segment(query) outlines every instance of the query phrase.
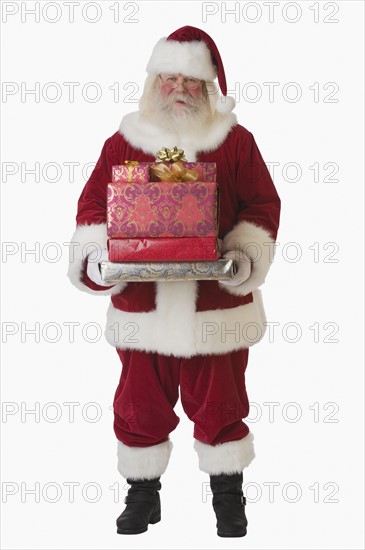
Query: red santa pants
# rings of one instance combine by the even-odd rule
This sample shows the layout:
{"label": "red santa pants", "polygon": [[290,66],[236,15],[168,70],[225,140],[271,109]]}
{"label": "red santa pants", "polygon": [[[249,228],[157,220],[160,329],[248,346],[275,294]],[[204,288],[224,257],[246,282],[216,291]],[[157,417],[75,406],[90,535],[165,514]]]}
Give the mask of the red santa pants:
{"label": "red santa pants", "polygon": [[163,443],[177,426],[180,419],[173,410],[179,396],[179,386],[182,406],[189,419],[194,422],[194,438],[203,443],[211,445],[243,439],[248,433],[250,428],[241,420],[249,415],[249,403],[245,386],[245,372],[248,360],[248,348],[222,355],[195,356],[190,358],[181,358],[131,350],[116,349],[123,365],[119,384],[114,397],[114,429],[117,439],[125,445],[133,447],[146,447]]}

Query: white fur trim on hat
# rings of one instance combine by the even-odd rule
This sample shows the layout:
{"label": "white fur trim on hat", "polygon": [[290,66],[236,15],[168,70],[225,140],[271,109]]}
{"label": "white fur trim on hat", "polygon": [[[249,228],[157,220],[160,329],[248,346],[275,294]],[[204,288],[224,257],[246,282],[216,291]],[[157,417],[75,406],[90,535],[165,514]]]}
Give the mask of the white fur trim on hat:
{"label": "white fur trim on hat", "polygon": [[232,112],[236,104],[235,99],[231,96],[220,96],[215,106],[216,110],[221,113],[226,114]]}
{"label": "white fur trim on hat", "polygon": [[180,42],[163,38],[158,41],[153,50],[149,61],[146,68],[148,74],[173,73],[179,73],[204,80],[214,80],[217,75],[217,71],[211,59],[211,55],[209,49],[203,41]]}

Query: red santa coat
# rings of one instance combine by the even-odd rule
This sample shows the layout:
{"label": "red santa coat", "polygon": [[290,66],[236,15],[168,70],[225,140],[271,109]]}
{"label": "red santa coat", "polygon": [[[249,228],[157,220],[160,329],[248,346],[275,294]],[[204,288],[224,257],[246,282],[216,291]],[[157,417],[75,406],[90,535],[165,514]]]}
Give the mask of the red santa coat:
{"label": "red santa coat", "polygon": [[[80,196],[77,214],[77,227],[72,240],[70,265],[68,274],[75,287],[99,295],[111,294],[111,302],[107,315],[106,337],[110,344],[120,349],[135,349],[180,357],[191,357],[195,355],[220,354],[248,347],[261,340],[265,332],[265,314],[260,290],[272,262],[280,215],[280,201],[273,182],[252,134],[238,123],[235,115],[215,113],[210,128],[188,138],[164,131],[136,111],[124,117],[118,131],[105,141],[100,157]],[[213,162],[217,163],[217,180],[220,191],[219,237],[223,240],[224,251],[241,249],[251,258],[252,270],[249,279],[237,287],[222,286],[218,281],[154,282],[140,282],[120,283],[107,289],[92,282],[86,275],[87,254],[96,246],[105,248],[107,243],[106,222],[106,186],[112,179],[112,165],[124,164],[124,160],[153,161],[157,150],[163,147],[172,147],[176,145],[184,150],[187,160]]]}

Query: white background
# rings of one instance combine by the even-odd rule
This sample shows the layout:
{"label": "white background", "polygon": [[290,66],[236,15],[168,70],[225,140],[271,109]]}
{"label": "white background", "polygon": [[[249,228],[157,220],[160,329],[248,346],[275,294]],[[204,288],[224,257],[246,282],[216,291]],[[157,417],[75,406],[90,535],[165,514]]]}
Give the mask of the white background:
{"label": "white background", "polygon": [[[362,549],[363,369],[360,344],[363,338],[362,318],[363,84],[363,2],[280,2],[270,20],[269,7],[260,2],[201,3],[197,2],[80,2],[75,5],[74,22],[69,22],[69,10],[64,2],[40,2],[40,22],[24,10],[34,9],[36,2],[2,2],[3,91],[2,190],[2,322],[3,336],[2,369],[2,544],[4,549],[225,548],[280,549]],[[276,327],[250,353],[247,383],[257,458],[244,473],[249,529],[246,539],[218,539],[208,486],[209,477],[198,469],[191,424],[178,404],[176,411],[182,422],[171,435],[174,447],[167,473],[162,478],[162,521],[138,537],[117,536],[114,521],[124,508],[125,482],[116,469],[116,443],[111,406],[121,367],[116,351],[105,342],[103,332],[108,298],[91,296],[77,291],[67,279],[68,243],[74,230],[77,201],[92,167],[82,170],[89,163],[95,163],[105,140],[117,130],[123,114],[136,109],[150,52],[159,38],[186,24],[202,28],[214,38],[221,52],[231,95],[236,94],[238,121],[253,133],[266,163],[278,163],[273,177],[283,204],[276,259],[262,290],[268,319]],[[87,87],[89,82],[97,82],[102,97],[93,103],[95,88]],[[64,82],[76,82],[74,102]],[[66,323],[77,323],[73,343]],[[40,176],[24,172],[38,163]],[[270,101],[268,82],[278,82]],[[39,86],[39,98],[25,92]],[[72,178],[66,163],[77,163]],[[74,402],[74,421],[70,421],[70,404]],[[77,484],[71,499],[68,483]],[[119,98],[109,88],[119,84]],[[224,9],[236,9],[236,13],[224,16]],[[25,412],[38,407],[39,416]],[[39,336],[25,332],[36,327]]]}

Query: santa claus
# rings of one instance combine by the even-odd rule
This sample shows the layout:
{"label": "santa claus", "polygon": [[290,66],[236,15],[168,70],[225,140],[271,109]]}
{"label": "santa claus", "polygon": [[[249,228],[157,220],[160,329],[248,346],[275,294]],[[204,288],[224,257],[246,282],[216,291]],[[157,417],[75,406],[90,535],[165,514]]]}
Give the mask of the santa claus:
{"label": "santa claus", "polygon": [[[76,288],[93,294],[111,296],[107,317],[106,338],[116,349],[122,364],[122,372],[114,400],[114,428],[118,443],[118,470],[131,486],[125,499],[126,507],[117,520],[117,533],[134,534],[146,531],[149,524],[160,522],[160,478],[167,468],[172,448],[169,435],[180,421],[173,409],[180,393],[183,409],[194,424],[194,447],[198,456],[200,469],[209,474],[219,537],[237,537],[246,535],[245,498],[242,491],[243,471],[254,458],[253,436],[244,420],[250,411],[245,384],[249,347],[261,340],[265,331],[265,315],[260,288],[264,282],[272,261],[280,214],[280,199],[251,132],[238,123],[233,110],[234,100],[228,97],[224,68],[217,48],[209,34],[188,25],[157,42],[147,66],[147,77],[138,110],[123,117],[118,131],[105,141],[100,157],[80,196],[68,275]],[[99,262],[107,259],[106,206],[107,184],[112,181],[112,166],[123,164],[125,160],[154,162],[157,151],[165,146],[182,148],[188,161],[216,162],[220,199],[219,232],[224,257],[237,260],[238,270],[234,279],[229,281],[123,282],[107,287],[100,277]],[[219,88],[213,81],[218,77]]]}

